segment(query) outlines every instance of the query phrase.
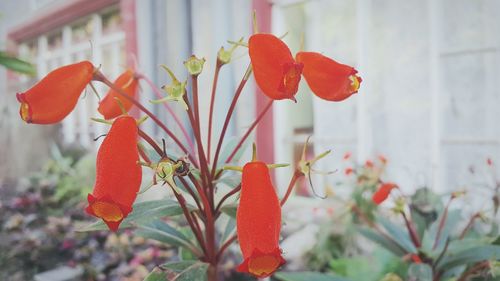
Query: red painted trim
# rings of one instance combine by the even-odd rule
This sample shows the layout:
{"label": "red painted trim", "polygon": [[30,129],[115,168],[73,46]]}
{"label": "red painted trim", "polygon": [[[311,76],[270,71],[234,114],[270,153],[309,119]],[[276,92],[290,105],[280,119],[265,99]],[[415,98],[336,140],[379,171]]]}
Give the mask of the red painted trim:
{"label": "red painted trim", "polygon": [[[126,63],[127,67],[135,67],[138,62],[137,30],[136,13],[136,0],[120,0],[120,12],[122,20],[122,27],[125,32],[125,43]],[[139,109],[134,106],[129,114],[139,119],[141,113]],[[141,94],[140,90],[138,94]]]}
{"label": "red painted trim", "polygon": [[118,3],[120,0],[68,0],[57,6],[51,7],[48,10],[39,12],[32,18],[20,25],[12,29],[8,34],[8,38],[14,41],[18,42],[35,37],[71,22],[81,17],[89,14],[111,5]]}
{"label": "red painted trim", "polygon": [[[260,122],[256,129],[256,141],[258,149],[258,158],[267,163],[274,163],[274,131],[273,108],[271,107],[270,109]],[[253,10],[255,10],[260,32],[269,33],[271,32],[271,12],[272,4],[267,0],[253,0],[252,5]],[[268,99],[257,86],[256,89],[256,114],[262,110],[268,102]]]}
{"label": "red painted trim", "polygon": [[127,65],[132,66],[137,63],[136,61],[138,52],[137,43],[137,34],[136,11],[136,0],[121,0],[120,5],[120,10],[122,21],[122,27],[125,32],[125,49],[127,56]]}

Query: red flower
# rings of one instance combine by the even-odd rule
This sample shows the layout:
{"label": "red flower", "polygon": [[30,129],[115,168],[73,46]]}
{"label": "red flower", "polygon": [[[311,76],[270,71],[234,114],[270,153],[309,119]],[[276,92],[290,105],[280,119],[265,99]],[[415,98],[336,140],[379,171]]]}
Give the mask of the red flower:
{"label": "red flower", "polygon": [[353,169],[351,168],[346,168],[345,171],[345,175],[349,175],[353,173]]}
{"label": "red flower", "polygon": [[346,152],[343,157],[343,160],[347,160],[351,158],[352,155],[351,152]]}
{"label": "red flower", "polygon": [[421,258],[416,254],[411,254],[411,258],[413,262],[417,264],[421,264],[422,262]]}
{"label": "red flower", "polygon": [[261,90],[270,98],[275,100],[288,99],[294,100],[302,73],[314,94],[323,99],[331,101],[340,101],[357,92],[362,79],[356,75],[357,71],[352,67],[338,63],[333,60],[318,53],[308,52],[299,52],[294,59],[289,49],[284,42],[275,36],[270,34],[253,34],[249,40],[249,53],[256,81]]}
{"label": "red flower", "polygon": [[491,158],[487,158],[487,164],[488,166],[492,166],[493,164],[493,160],[492,162]]}
{"label": "red flower", "polygon": [[132,205],[136,197],[140,187],[142,175],[141,167],[138,163],[139,159],[138,153],[137,142],[138,130],[135,119],[129,116],[123,116],[116,118],[109,132],[100,147],[97,156],[96,168],[97,172],[95,185],[92,194],[88,195],[89,206],[85,209],[87,213],[102,219],[108,226],[111,230],[116,231],[122,221],[132,210]]}
{"label": "red flower", "polygon": [[325,100],[332,101],[342,101],[358,91],[362,79],[356,75],[357,71],[352,67],[339,63],[329,58],[318,53],[310,52],[299,52],[296,56],[296,60],[304,64],[303,74],[309,86],[315,95]]}
{"label": "red flower", "polygon": [[26,123],[45,124],[51,124],[59,122],[65,118],[74,108],[82,92],[93,77],[94,67],[91,62],[87,61],[77,63],[61,67],[54,70],[47,75],[30,89],[24,93],[17,93],[17,100],[21,103],[20,110],[21,117]]}
{"label": "red flower", "polygon": [[365,162],[365,166],[369,168],[373,168],[374,167],[374,163],[370,160],[368,160]]}
{"label": "red flower", "polygon": [[383,183],[375,193],[373,194],[372,199],[375,204],[379,205],[387,199],[392,189],[397,188],[397,185],[393,183]]}
{"label": "red flower", "polygon": [[240,202],[237,211],[237,233],[240,246],[244,260],[238,267],[238,271],[249,273],[259,278],[263,278],[272,274],[285,262],[281,255],[281,251],[279,247],[279,240],[281,225],[281,210],[279,201],[271,181],[268,168],[265,163],[258,161],[247,163],[243,168]]}
{"label": "red flower", "polygon": [[[119,116],[123,113],[116,99],[118,99],[127,113],[133,105],[128,99],[122,97],[115,91],[110,89],[104,98],[99,105],[98,110],[107,120],[115,118]],[[138,80],[135,76],[135,73],[129,69],[124,72],[115,80],[114,84],[123,90],[130,97],[134,98],[138,90]]]}

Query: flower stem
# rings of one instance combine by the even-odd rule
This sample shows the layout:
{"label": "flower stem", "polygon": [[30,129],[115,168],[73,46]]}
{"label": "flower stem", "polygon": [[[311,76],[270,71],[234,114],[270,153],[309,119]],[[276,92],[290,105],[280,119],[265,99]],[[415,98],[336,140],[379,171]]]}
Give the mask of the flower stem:
{"label": "flower stem", "polygon": [[412,221],[409,220],[404,211],[401,211],[401,213],[403,217],[407,228],[411,239],[416,248],[420,248],[421,244],[416,230]]}
{"label": "flower stem", "polygon": [[223,204],[228,198],[237,193],[241,190],[241,184],[238,185],[238,186],[234,188],[223,197],[219,202],[214,212],[217,217],[218,215],[220,210]]}
{"label": "flower stem", "polygon": [[[175,122],[178,126],[187,142],[190,149],[190,152],[194,153],[194,145],[186,129],[177,115],[167,103],[161,103],[163,104],[165,108],[173,118]],[[138,76],[139,79],[143,79],[150,87],[155,94],[160,99],[164,97],[161,93],[161,92],[147,76],[140,74]]]}
{"label": "flower stem", "polygon": [[184,153],[188,154],[188,156],[193,163],[195,163],[191,153],[189,153],[185,147],[173,133],[168,129],[166,125],[162,122],[151,112],[147,109],[139,102],[125,93],[123,90],[115,85],[104,76],[99,70],[94,73],[94,80],[101,81],[124,98],[128,100],[138,107],[142,111],[147,115],[161,128],[166,132],[169,137],[171,137],[178,146]]}
{"label": "flower stem", "polygon": [[207,160],[210,161],[211,157],[211,148],[212,128],[212,124],[213,116],[216,91],[218,80],[220,70],[223,64],[222,65],[218,59],[215,68],[215,70],[212,87],[209,113],[208,130],[208,134],[207,155]]}
{"label": "flower stem", "polygon": [[225,163],[231,162],[234,157],[240,148],[249,136],[254,129],[262,119],[271,107],[272,105],[274,100],[271,99],[265,107],[260,113],[256,119],[248,129],[227,159],[226,159]]}
{"label": "flower stem", "polygon": [[439,223],[437,232],[434,243],[432,249],[434,250],[437,246],[441,238],[441,236],[446,220],[447,220],[449,207],[454,197],[452,196],[449,200],[443,212],[443,214]]}
{"label": "flower stem", "polygon": [[286,202],[291,194],[292,191],[298,179],[305,175],[297,169],[298,170],[295,170],[293,175],[290,181],[286,192],[280,203],[281,206],[283,206]]}
{"label": "flower stem", "polygon": [[246,83],[248,80],[248,78],[252,71],[251,65],[249,65],[236,91],[226,116],[220,136],[218,142],[212,166],[211,177],[213,179],[216,173],[217,163],[224,138],[231,118],[238,100]]}
{"label": "flower stem", "polygon": [[143,130],[139,129],[138,128],[138,133],[140,137],[144,139],[157,153],[160,157],[165,157],[164,152],[154,140],[146,133]]}

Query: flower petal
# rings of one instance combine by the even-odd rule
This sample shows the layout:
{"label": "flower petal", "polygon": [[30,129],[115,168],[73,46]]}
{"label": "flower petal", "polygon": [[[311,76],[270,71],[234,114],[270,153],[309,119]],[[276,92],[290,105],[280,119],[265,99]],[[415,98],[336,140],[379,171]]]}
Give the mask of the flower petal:
{"label": "flower petal", "polygon": [[274,35],[268,34],[253,34],[249,40],[249,54],[253,69],[256,82],[265,95],[274,100],[289,99],[293,99],[298,89],[298,85],[300,81],[300,75],[302,72],[302,65],[296,63],[289,49],[285,43]]}
{"label": "flower petal", "polygon": [[279,248],[279,238],[281,227],[281,207],[270,177],[268,168],[264,162],[255,161],[246,164],[243,168],[240,202],[237,211],[237,230],[238,238],[244,261],[239,269],[259,277],[267,276],[271,274],[285,262],[282,258]]}
{"label": "flower petal", "polygon": [[347,65],[341,64],[327,57],[315,52],[299,52],[296,56],[296,60],[304,65],[303,74],[311,90],[316,96],[329,101],[342,101],[358,91],[362,79],[357,75],[357,71],[352,67]]}
{"label": "flower petal", "polygon": [[91,80],[93,75],[94,67],[88,60],[73,64],[64,66],[52,71],[48,74],[34,86],[24,93],[17,93],[17,100],[21,103],[20,110],[21,117],[26,123],[45,124],[51,124],[59,122],[65,118],[74,108],[82,92]]}
{"label": "flower petal", "polygon": [[397,185],[393,183],[385,183],[380,186],[380,188],[373,194],[372,199],[372,200],[375,204],[379,205],[387,199],[392,189],[397,188]]}
{"label": "flower petal", "polygon": [[[123,107],[127,113],[132,107],[134,105],[127,99],[118,94],[115,90],[110,89],[99,105],[98,110],[107,120],[115,118],[119,116],[123,113],[116,99],[118,99],[123,106]],[[135,74],[132,70],[128,69],[119,76],[114,82],[115,85],[123,90],[130,97],[134,98],[138,90],[138,80],[134,76]]]}
{"label": "flower petal", "polygon": [[129,116],[121,116],[115,119],[111,128],[100,147],[97,155],[96,170],[96,180],[93,191],[88,197],[89,205],[86,210],[90,214],[103,219],[112,230],[116,230],[121,221],[125,218],[132,209],[132,205],[135,200],[140,187],[142,176],[141,166],[138,164],[139,158],[137,143],[138,130],[135,119]]}

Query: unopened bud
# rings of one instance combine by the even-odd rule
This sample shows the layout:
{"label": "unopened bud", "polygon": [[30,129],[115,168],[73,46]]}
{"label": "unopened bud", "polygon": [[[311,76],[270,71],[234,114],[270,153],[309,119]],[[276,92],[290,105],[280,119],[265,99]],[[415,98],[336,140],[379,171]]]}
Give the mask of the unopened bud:
{"label": "unopened bud", "polygon": [[194,55],[192,55],[192,56],[188,58],[189,59],[185,61],[184,64],[190,74],[196,76],[200,74],[202,72],[204,63],[205,63],[205,59],[203,58],[200,59],[198,58]]}

